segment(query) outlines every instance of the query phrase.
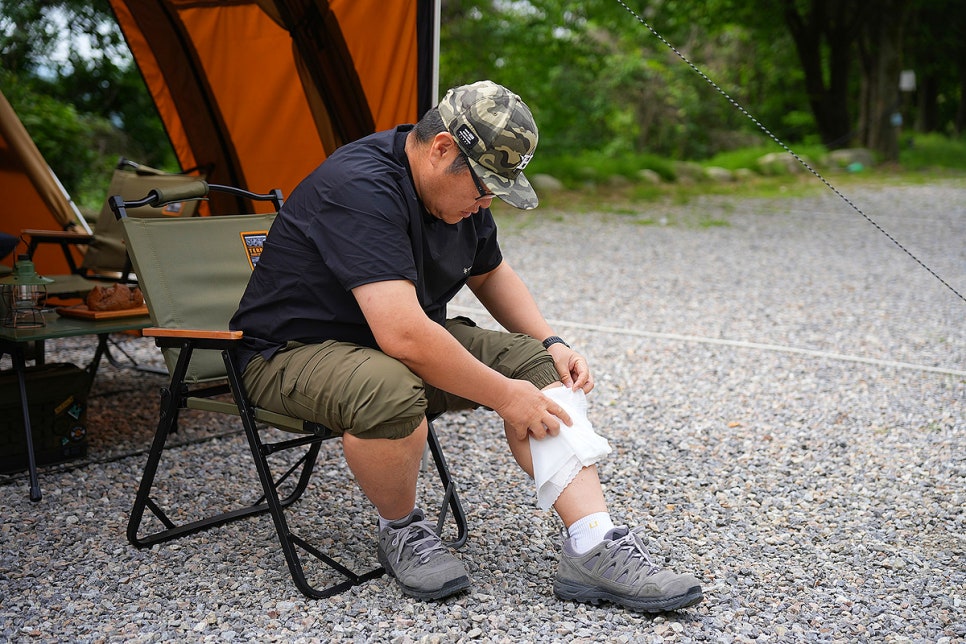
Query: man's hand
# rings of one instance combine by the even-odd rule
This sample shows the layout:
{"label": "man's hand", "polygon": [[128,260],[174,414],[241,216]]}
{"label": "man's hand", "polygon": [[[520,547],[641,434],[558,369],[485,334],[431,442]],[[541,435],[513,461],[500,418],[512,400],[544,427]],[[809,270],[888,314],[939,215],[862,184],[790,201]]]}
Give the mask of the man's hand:
{"label": "man's hand", "polygon": [[573,421],[561,406],[546,396],[530,382],[521,380],[509,380],[506,394],[506,403],[493,408],[503,419],[519,440],[527,439],[528,434],[538,439],[559,434],[561,421],[569,427]]}
{"label": "man's hand", "polygon": [[561,343],[555,343],[550,346],[548,351],[553,358],[555,367],[563,385],[573,390],[582,389],[586,395],[594,388],[594,383],[587,360],[577,352]]}

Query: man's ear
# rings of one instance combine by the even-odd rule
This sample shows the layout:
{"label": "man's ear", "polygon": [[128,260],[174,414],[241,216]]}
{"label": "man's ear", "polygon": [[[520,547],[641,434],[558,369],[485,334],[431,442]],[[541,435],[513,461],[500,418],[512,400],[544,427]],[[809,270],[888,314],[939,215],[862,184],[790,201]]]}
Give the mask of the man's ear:
{"label": "man's ear", "polygon": [[458,147],[452,135],[447,132],[441,132],[436,135],[431,144],[430,159],[433,165],[443,161],[450,164],[452,161],[451,157],[454,152],[458,152]]}

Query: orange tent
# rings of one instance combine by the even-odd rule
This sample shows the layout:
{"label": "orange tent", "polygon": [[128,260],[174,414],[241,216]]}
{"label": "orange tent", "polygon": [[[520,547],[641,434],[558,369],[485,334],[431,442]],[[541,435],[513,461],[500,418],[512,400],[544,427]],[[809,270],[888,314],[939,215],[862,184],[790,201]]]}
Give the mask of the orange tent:
{"label": "orange tent", "polygon": [[413,122],[435,102],[439,0],[109,0],[118,22],[153,97],[182,168],[210,165],[209,180],[261,191],[279,187],[287,197],[298,182],[340,145],[402,122]]}
{"label": "orange tent", "polygon": [[[88,226],[53,172],[48,165],[4,95],[0,91],[0,193],[4,197],[3,212],[0,228],[3,232],[16,236],[25,228],[46,228],[60,230],[73,223],[89,233]],[[59,250],[43,267],[45,272],[68,272],[69,268]],[[17,253],[26,252],[26,247],[22,246],[4,262],[11,267]]]}

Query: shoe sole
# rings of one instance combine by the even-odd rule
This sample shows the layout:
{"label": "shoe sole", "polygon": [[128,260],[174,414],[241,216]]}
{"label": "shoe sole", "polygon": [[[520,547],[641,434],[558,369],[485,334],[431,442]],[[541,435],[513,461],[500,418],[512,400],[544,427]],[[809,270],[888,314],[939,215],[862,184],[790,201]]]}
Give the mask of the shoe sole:
{"label": "shoe sole", "polygon": [[397,583],[404,594],[422,600],[440,600],[464,591],[470,587],[471,583],[468,576],[464,576],[457,579],[447,582],[442,588],[428,591],[414,588],[405,585],[396,578]]}
{"label": "shoe sole", "polygon": [[684,593],[676,596],[649,600],[629,598],[614,594],[605,590],[559,581],[555,581],[553,589],[555,594],[562,599],[597,605],[604,601],[614,603],[633,610],[654,613],[672,611],[692,606],[702,601],[703,593],[700,586],[694,586]]}
{"label": "shoe sole", "polygon": [[465,575],[446,582],[442,587],[435,589],[421,589],[408,586],[399,580],[395,575],[391,567],[383,554],[380,550],[377,554],[380,562],[387,574],[395,579],[397,584],[406,595],[422,600],[437,600],[445,598],[463,591],[469,588],[471,584],[470,578]]}

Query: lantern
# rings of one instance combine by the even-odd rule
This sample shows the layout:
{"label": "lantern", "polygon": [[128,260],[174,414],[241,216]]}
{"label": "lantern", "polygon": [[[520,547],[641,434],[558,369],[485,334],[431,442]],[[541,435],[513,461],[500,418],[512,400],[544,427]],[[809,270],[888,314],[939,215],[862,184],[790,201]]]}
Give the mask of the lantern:
{"label": "lantern", "polygon": [[0,280],[4,310],[2,326],[17,328],[33,328],[46,326],[40,304],[46,300],[47,290],[46,285],[55,281],[37,274],[33,263],[27,255],[19,255],[12,273]]}

